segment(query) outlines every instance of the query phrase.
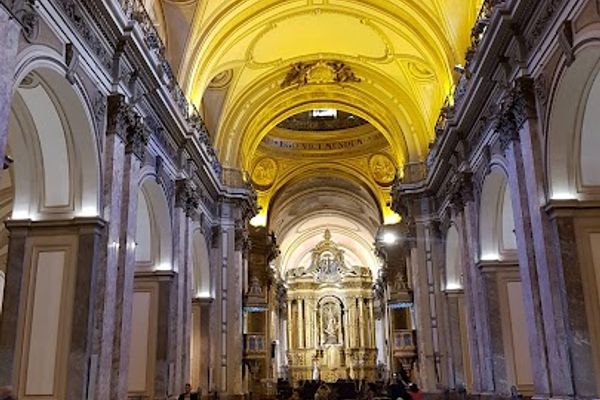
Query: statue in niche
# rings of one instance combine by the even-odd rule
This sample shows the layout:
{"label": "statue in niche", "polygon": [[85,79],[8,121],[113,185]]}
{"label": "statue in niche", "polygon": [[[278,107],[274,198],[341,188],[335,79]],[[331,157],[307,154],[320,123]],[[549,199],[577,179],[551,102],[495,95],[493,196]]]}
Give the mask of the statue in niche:
{"label": "statue in niche", "polygon": [[248,291],[247,292],[248,296],[259,296],[257,297],[263,296],[262,286],[260,280],[257,276],[252,276],[250,279]]}
{"label": "statue in niche", "polygon": [[323,306],[323,312],[322,320],[323,324],[323,343],[326,345],[339,344],[338,336],[339,328],[339,323],[336,314],[335,305],[330,303]]}

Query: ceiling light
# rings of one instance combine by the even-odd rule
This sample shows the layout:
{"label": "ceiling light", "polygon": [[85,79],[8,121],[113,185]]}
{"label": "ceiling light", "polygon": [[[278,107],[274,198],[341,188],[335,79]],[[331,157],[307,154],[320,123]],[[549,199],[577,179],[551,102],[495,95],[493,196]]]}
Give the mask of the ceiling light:
{"label": "ceiling light", "polygon": [[337,110],[335,109],[327,108],[324,108],[320,109],[315,109],[311,110],[311,117],[316,118],[336,118],[337,116]]}
{"label": "ceiling light", "polygon": [[385,232],[382,238],[382,241],[386,244],[395,244],[397,238],[396,237],[393,233],[389,232]]}

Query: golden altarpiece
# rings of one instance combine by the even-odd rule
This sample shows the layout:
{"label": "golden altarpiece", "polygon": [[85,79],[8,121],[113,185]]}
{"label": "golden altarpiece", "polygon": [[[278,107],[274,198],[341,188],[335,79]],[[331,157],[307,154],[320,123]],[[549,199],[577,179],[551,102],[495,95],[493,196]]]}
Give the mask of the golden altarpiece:
{"label": "golden altarpiece", "polygon": [[375,344],[375,327],[373,305],[373,279],[371,271],[368,267],[347,265],[344,258],[344,253],[331,238],[330,231],[326,230],[323,240],[316,245],[312,251],[311,263],[309,267],[299,267],[288,271],[286,278],[288,288],[287,305],[288,325],[288,362],[291,381],[318,379],[326,381],[334,381],[340,379],[359,379],[374,380],[375,376],[377,351]]}

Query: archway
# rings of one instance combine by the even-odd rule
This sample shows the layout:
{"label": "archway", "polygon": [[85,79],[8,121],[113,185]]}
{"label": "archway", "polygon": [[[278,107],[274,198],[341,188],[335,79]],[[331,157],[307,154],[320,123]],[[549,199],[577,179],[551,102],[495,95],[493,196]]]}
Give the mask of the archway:
{"label": "archway", "polygon": [[453,221],[447,229],[445,241],[445,276],[442,280],[446,297],[447,316],[446,321],[450,361],[449,370],[449,379],[450,385],[454,390],[463,384],[469,391],[473,387],[470,350],[469,345],[469,332],[467,326],[467,308],[465,303],[463,274],[465,262],[463,255],[461,235],[456,225]]}
{"label": "archway", "polygon": [[[569,283],[565,282],[566,292],[579,293],[583,288],[584,304],[571,302],[568,305],[571,315],[587,314],[587,321],[573,330],[590,339],[595,370],[589,374],[600,380],[600,322],[597,317],[600,312],[600,256],[597,250],[600,245],[600,218],[595,203],[600,197],[600,180],[598,176],[599,161],[597,155],[600,150],[600,133],[598,129],[598,108],[600,104],[600,46],[597,41],[580,47],[572,64],[564,67],[556,78],[555,90],[552,94],[547,133],[546,152],[546,168],[549,199],[554,202],[569,201],[573,203],[572,226],[573,242],[577,257],[576,261],[566,261],[575,265],[564,265],[571,270],[578,269],[579,275]],[[575,383],[577,387],[584,387],[590,378]]]}
{"label": "archway", "polygon": [[479,233],[480,266],[483,275],[487,294],[487,317],[489,321],[489,334],[492,342],[493,372],[498,392],[510,393],[510,387],[514,385],[520,392],[528,394],[533,392],[533,380],[532,363],[529,347],[527,325],[522,287],[517,256],[517,245],[514,231],[515,227],[513,209],[506,174],[500,166],[493,166],[483,184],[480,199]]}
{"label": "archway", "polygon": [[208,356],[210,344],[210,331],[211,327],[210,314],[210,309],[214,295],[212,284],[210,265],[211,261],[208,243],[200,227],[193,229],[192,238],[192,266],[193,284],[192,291],[193,295],[192,304],[192,325],[190,355],[190,382],[193,388],[203,388],[206,390],[209,386],[209,377],[210,361]]}
{"label": "archway", "polygon": [[138,197],[137,215],[136,244],[136,250],[135,257],[137,270],[171,270],[175,267],[172,264],[172,239],[171,216],[169,210],[169,206],[163,188],[150,176],[143,178]]}
{"label": "archway", "polygon": [[161,379],[167,356],[166,350],[158,351],[168,343],[168,334],[169,298],[170,288],[173,283],[173,238],[171,224],[171,216],[166,196],[151,170],[142,171],[139,188],[137,208],[135,260],[136,266],[131,323],[131,339],[128,374],[128,394],[135,396],[151,396],[162,391],[165,384]]}
{"label": "archway", "polygon": [[[64,77],[64,68],[60,62],[54,62],[54,53],[48,52],[41,59],[21,59],[18,65],[10,112],[6,153],[13,162],[6,158],[1,191],[1,216],[3,229],[0,233],[0,274],[5,276],[3,313],[12,317],[2,319],[3,355],[14,353],[14,358],[4,358],[1,362],[13,362],[4,368],[18,377],[17,397],[34,396],[65,398],[68,385],[77,385],[76,379],[70,379],[70,368],[80,365],[71,356],[79,350],[70,340],[74,328],[82,338],[92,333],[84,328],[90,326],[87,311],[74,313],[74,304],[86,304],[86,300],[95,286],[90,276],[84,277],[94,266],[94,250],[81,254],[84,245],[78,239],[81,227],[98,227],[100,184],[99,152],[94,123],[83,92]],[[12,230],[27,225],[29,229],[18,240],[26,246],[9,246],[4,223]]]}
{"label": "archway", "polygon": [[446,263],[445,290],[457,290],[463,288],[462,257],[462,252],[460,248],[460,242],[459,233],[455,225],[453,223],[449,228],[446,234]]}

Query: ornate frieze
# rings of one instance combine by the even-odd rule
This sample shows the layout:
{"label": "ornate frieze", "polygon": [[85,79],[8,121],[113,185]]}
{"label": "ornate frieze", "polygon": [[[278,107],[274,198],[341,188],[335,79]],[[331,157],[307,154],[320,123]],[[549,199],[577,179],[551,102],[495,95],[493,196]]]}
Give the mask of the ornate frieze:
{"label": "ornate frieze", "polygon": [[562,7],[560,7],[564,2],[564,0],[549,0],[541,3],[545,4],[541,8],[539,16],[535,23],[534,27],[527,36],[527,49],[530,51],[535,47],[542,36],[545,33],[558,10]]}
{"label": "ornate frieze", "polygon": [[63,10],[73,26],[87,44],[88,49],[99,59],[102,65],[108,69],[110,69],[112,65],[112,57],[108,50],[108,47],[93,28],[93,25],[88,22],[79,4],[73,0],[56,0],[59,5]]}
{"label": "ornate frieze", "polygon": [[312,62],[300,62],[292,64],[285,78],[281,84],[281,88],[285,88],[294,86],[299,87],[311,84],[330,84],[353,83],[362,82],[361,78],[357,77],[351,67],[340,61],[335,60],[329,61],[320,60]]}
{"label": "ornate frieze", "polygon": [[39,33],[39,16],[36,9],[36,0],[0,0],[4,5],[4,6],[18,22],[22,28],[21,32],[24,38],[29,42],[35,41]]}

